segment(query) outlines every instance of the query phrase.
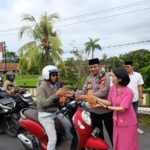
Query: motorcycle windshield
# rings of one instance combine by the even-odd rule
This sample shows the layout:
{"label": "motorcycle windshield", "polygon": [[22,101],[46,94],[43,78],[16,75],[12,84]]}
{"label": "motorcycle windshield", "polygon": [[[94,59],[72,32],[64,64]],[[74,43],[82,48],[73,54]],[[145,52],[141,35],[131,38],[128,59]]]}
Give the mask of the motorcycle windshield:
{"label": "motorcycle windshield", "polygon": [[24,96],[22,97],[27,98],[33,96],[29,93],[26,93],[22,95]]}

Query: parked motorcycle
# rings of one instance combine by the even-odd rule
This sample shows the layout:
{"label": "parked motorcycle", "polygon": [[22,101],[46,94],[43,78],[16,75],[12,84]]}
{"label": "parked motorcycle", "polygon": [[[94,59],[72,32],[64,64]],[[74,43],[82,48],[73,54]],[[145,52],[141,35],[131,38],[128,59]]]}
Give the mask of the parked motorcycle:
{"label": "parked motorcycle", "polygon": [[[91,122],[90,114],[84,104],[84,102],[79,102],[75,100],[66,104],[66,106],[65,106],[60,109],[60,113],[64,113],[62,114],[67,115],[72,125],[72,132],[73,136],[71,149],[74,150],[85,150],[91,149],[89,150],[100,149],[107,150],[109,147],[107,143],[97,136],[99,132],[99,131],[98,127],[93,130]],[[19,120],[19,125],[26,130],[23,133],[18,135],[18,137],[23,143],[27,149],[34,150],[32,149],[41,150],[46,150],[47,144],[47,140],[48,140],[44,130],[41,124],[39,123],[38,118],[38,114],[37,110],[33,109],[23,109],[21,112],[21,117]],[[58,131],[57,129],[56,127],[56,131]]]}
{"label": "parked motorcycle", "polygon": [[36,108],[36,106],[34,102],[33,103],[32,95],[29,93],[28,92],[26,89],[21,89],[23,90],[17,90],[15,91],[13,96],[12,96],[16,101],[16,106],[15,111],[19,116],[20,119],[20,111],[24,108],[29,108],[27,107]]}
{"label": "parked motorcycle", "polygon": [[8,97],[6,98],[1,98],[0,101],[0,128],[1,132],[5,132],[7,134],[12,137],[16,137],[18,133],[18,124],[17,120],[13,119],[13,114],[15,109],[16,103],[14,99],[12,98],[8,98]]}
{"label": "parked motorcycle", "polygon": [[24,90],[18,90],[14,92],[13,96],[8,94],[4,91],[1,91],[0,94],[0,116],[1,128],[1,132],[7,132],[5,133],[12,137],[16,137],[20,131],[21,129],[19,123],[18,125],[18,121],[20,118],[20,112],[23,108],[34,107],[35,107],[32,97],[30,93],[25,93],[28,91]]}

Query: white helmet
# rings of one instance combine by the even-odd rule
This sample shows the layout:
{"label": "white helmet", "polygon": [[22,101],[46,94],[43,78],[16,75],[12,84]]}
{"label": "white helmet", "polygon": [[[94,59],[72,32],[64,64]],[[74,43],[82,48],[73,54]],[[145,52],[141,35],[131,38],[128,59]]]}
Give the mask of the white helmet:
{"label": "white helmet", "polygon": [[42,71],[42,76],[45,80],[49,80],[50,73],[54,73],[52,72],[57,73],[58,73],[58,71],[57,67],[50,65],[46,66],[45,66]]}

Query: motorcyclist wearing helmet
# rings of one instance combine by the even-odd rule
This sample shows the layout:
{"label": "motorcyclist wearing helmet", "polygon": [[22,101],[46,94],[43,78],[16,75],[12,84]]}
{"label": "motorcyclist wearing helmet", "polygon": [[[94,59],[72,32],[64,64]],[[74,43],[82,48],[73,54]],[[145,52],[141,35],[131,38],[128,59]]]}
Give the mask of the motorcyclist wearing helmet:
{"label": "motorcyclist wearing helmet", "polygon": [[58,87],[54,84],[57,82],[58,78],[58,71],[57,67],[51,65],[47,65],[49,66],[44,67],[42,71],[42,76],[44,80],[42,81],[40,86],[37,87],[37,101],[36,99],[37,108],[39,111],[38,117],[40,122],[44,128],[47,134],[48,138],[47,150],[55,150],[57,138],[56,135],[56,131],[55,127],[54,120],[56,117],[60,118],[63,123],[67,124],[65,131],[67,132],[70,130],[68,130],[71,126],[67,119],[63,116],[62,118],[62,114],[57,115],[59,105],[61,96],[66,96],[64,97],[70,96],[71,92],[66,89],[58,89]]}
{"label": "motorcyclist wearing helmet", "polygon": [[15,78],[15,73],[12,71],[8,71],[6,74],[6,80],[3,85],[3,89],[9,94],[13,93],[17,87],[16,85]]}
{"label": "motorcyclist wearing helmet", "polygon": [[0,87],[4,86],[3,85],[3,77],[4,76],[0,75]]}
{"label": "motorcyclist wearing helmet", "polygon": [[[64,86],[62,82],[57,79],[57,83],[56,81],[55,84],[58,88],[58,89],[63,87]],[[37,83],[37,87],[41,85],[41,84],[44,80],[43,76],[40,76],[38,79]]]}

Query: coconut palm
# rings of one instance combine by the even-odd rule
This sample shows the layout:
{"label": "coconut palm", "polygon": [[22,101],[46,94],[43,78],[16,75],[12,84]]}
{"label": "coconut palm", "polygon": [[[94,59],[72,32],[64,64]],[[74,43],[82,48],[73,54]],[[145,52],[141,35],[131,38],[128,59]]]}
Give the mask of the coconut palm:
{"label": "coconut palm", "polygon": [[55,13],[48,15],[45,13],[45,15],[42,15],[38,23],[35,18],[31,15],[27,14],[24,15],[22,20],[26,22],[26,25],[20,28],[19,33],[19,37],[20,39],[24,37],[25,35],[32,40],[26,43],[18,50],[21,58],[20,62],[20,66],[27,62],[27,69],[30,69],[35,62],[40,68],[40,70],[43,66],[51,63],[52,64],[57,63],[55,62],[61,60],[60,56],[62,53],[61,44],[56,32],[57,31],[54,31],[53,25],[54,21],[58,19],[58,14]]}
{"label": "coconut palm", "polygon": [[95,49],[97,49],[101,50],[101,46],[98,44],[96,43],[100,40],[99,39],[95,39],[95,40],[91,38],[89,38],[89,41],[84,44],[85,46],[86,54],[87,52],[89,56],[90,52],[92,53],[92,58],[94,58],[94,53]]}

